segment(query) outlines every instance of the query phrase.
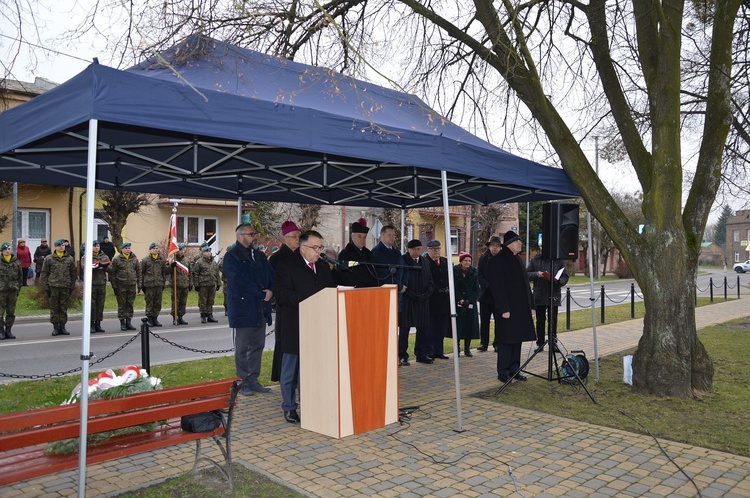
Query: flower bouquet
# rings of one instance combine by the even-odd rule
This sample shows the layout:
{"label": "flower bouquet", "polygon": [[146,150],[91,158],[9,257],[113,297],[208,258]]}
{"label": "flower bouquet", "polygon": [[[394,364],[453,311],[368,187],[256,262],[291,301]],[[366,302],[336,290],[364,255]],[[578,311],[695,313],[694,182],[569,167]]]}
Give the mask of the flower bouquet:
{"label": "flower bouquet", "polygon": [[[89,400],[102,399],[111,399],[125,396],[132,394],[162,389],[161,379],[154,377],[150,377],[146,371],[135,366],[131,365],[124,368],[118,376],[111,368],[101,373],[94,379],[88,381],[88,396]],[[113,437],[124,435],[151,431],[159,424],[149,423],[122,429],[89,435],[87,439],[87,444],[92,446],[103,443]],[[47,453],[63,455],[76,452],[79,448],[79,437],[49,443],[45,449]],[[72,404],[79,402],[82,387],[80,382],[73,390],[70,397],[61,404]]]}

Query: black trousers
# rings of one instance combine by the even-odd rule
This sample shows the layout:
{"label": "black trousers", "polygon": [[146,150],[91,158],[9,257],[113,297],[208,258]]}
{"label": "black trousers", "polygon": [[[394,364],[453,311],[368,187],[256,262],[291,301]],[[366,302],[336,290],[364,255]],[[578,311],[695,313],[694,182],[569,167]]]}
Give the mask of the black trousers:
{"label": "black trousers", "polygon": [[431,352],[430,357],[435,356],[439,356],[444,354],[444,339],[450,336],[451,318],[450,314],[441,314],[439,315],[431,315],[427,329],[428,333],[427,333],[431,346]]}
{"label": "black trousers", "polygon": [[536,323],[537,345],[543,345],[545,341],[546,325],[546,321],[547,315],[549,315],[550,325],[550,334],[549,341],[552,346],[556,340],[558,316],[559,307],[557,306],[536,305],[535,309],[536,315]]}
{"label": "black trousers", "polygon": [[[417,326],[414,350],[415,356],[418,358],[426,358],[431,348],[426,346],[427,336],[427,326]],[[411,327],[403,326],[399,326],[398,345],[399,359],[409,360],[408,347],[408,340]]]}
{"label": "black trousers", "polygon": [[509,378],[514,375],[520,369],[520,360],[522,343],[513,343],[511,344],[498,344],[497,361],[497,368],[498,376],[504,378]]}
{"label": "black trousers", "polygon": [[[480,345],[486,347],[489,345],[490,326],[491,317],[493,317],[493,303],[487,302],[480,302]],[[495,348],[497,345],[497,334],[495,334],[495,339],[492,344]]]}

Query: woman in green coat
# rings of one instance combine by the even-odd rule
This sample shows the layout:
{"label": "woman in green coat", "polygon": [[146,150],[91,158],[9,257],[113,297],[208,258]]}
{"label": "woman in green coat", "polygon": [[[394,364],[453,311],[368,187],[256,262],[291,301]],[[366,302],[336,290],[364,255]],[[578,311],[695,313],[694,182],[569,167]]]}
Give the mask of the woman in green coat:
{"label": "woman in green coat", "polygon": [[460,353],[460,341],[464,340],[464,354],[468,357],[472,357],[470,346],[472,339],[479,339],[479,326],[477,308],[477,303],[480,291],[477,268],[472,266],[472,256],[468,253],[462,252],[459,256],[459,264],[454,266],[454,278],[457,320],[457,335],[459,342],[459,355]]}

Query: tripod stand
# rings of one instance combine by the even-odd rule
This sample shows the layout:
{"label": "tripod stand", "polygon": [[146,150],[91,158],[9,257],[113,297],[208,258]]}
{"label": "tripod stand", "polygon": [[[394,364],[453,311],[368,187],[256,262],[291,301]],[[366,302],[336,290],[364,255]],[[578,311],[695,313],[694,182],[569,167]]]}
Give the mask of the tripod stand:
{"label": "tripod stand", "polygon": [[[578,383],[584,390],[595,404],[597,403],[591,392],[587,388],[580,376],[577,369],[561,351],[558,346],[557,331],[557,307],[555,301],[554,290],[554,286],[557,279],[554,271],[556,260],[550,260],[550,289],[547,308],[549,312],[547,323],[547,338],[542,346],[537,348],[534,352],[506,382],[495,392],[495,396],[499,395],[515,378],[519,373],[523,372],[529,375],[540,378],[545,379],[549,382],[555,380],[559,383],[566,379],[570,379],[570,375],[561,375],[560,368],[572,373]],[[540,353],[543,351],[544,346],[548,346],[548,368],[546,376],[540,375],[526,370],[527,365]]]}

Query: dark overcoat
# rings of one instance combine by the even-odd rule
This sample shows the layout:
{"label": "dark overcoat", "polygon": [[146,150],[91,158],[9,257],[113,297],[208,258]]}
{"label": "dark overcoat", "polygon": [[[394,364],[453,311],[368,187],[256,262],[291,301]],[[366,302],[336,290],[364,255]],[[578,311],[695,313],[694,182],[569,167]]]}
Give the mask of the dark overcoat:
{"label": "dark overcoat", "polygon": [[486,276],[488,262],[492,255],[488,248],[480,257],[478,263],[478,279],[480,287],[480,292],[479,303],[486,304],[492,306],[494,302],[488,280]]}
{"label": "dark overcoat", "polygon": [[[561,288],[567,284],[569,277],[564,261],[558,260],[553,261],[541,257],[541,251],[532,258],[527,267],[527,272],[529,279],[533,284],[533,298],[535,305],[542,305],[549,306],[551,287],[553,285],[553,306],[560,306],[561,298]],[[550,273],[550,280],[536,275],[540,271]],[[554,277],[562,268],[562,273],[559,280],[555,281]]]}
{"label": "dark overcoat", "polygon": [[405,266],[419,268],[414,270],[404,270],[408,278],[406,291],[399,295],[399,326],[404,327],[412,327],[427,326],[429,323],[430,310],[429,305],[429,299],[433,291],[434,286],[428,260],[429,258],[421,256],[416,261],[407,252],[403,257]]}
{"label": "dark overcoat", "polygon": [[[341,285],[357,287],[377,287],[379,284],[375,267],[368,265],[361,264],[361,265],[352,267],[348,270],[338,272],[338,279],[337,284]],[[359,249],[350,241],[345,248],[339,254],[339,261],[344,262],[351,261],[361,263],[376,263],[375,257],[369,249],[365,248]]]}
{"label": "dark overcoat", "polygon": [[282,244],[276,252],[270,255],[269,260],[274,272],[279,262],[293,255],[294,253],[286,244]]}
{"label": "dark overcoat", "polygon": [[272,323],[271,306],[271,301],[264,301],[266,295],[264,289],[272,290],[274,286],[274,279],[273,270],[264,253],[256,249],[243,247],[239,242],[234,248],[226,252],[222,262],[223,270],[227,278],[227,310],[230,328],[258,328],[265,322],[268,326]]}
{"label": "dark overcoat", "polygon": [[[455,287],[457,335],[459,340],[479,339],[479,325],[477,309],[477,303],[480,291],[477,268],[470,266],[467,273],[463,272],[460,265],[454,265],[454,283]],[[445,335],[450,338],[450,333]]]}
{"label": "dark overcoat", "polygon": [[[493,311],[495,319],[496,336],[499,344],[512,344],[536,340],[536,335],[531,313],[533,303],[527,273],[521,260],[508,247],[503,247],[501,251],[495,256],[490,257],[487,269],[487,276],[494,301]],[[511,313],[509,318],[502,318],[502,314],[507,312]]]}
{"label": "dark overcoat", "polygon": [[[278,382],[280,379],[281,369],[281,365],[283,353],[281,349],[281,330],[283,330],[283,324],[284,316],[277,311],[275,318],[275,326],[274,330],[275,338],[275,342],[272,363],[271,376],[270,378],[272,382]],[[282,244],[278,250],[269,257],[269,262],[275,271],[278,264],[282,261],[294,255],[294,251],[289,248],[286,244]]]}
{"label": "dark overcoat", "polygon": [[431,271],[434,288],[433,292],[430,298],[430,315],[437,315],[450,314],[449,276],[448,275],[449,265],[446,257],[439,257],[439,266],[434,259],[428,258],[428,265]]}
{"label": "dark overcoat", "polygon": [[277,305],[277,315],[284,315],[284,320],[279,324],[277,320],[276,327],[282,326],[280,336],[280,346],[283,353],[294,354],[299,354],[299,303],[327,287],[336,287],[328,263],[320,259],[315,265],[315,272],[309,267],[297,248],[292,256],[284,259],[277,265],[274,277],[275,282],[274,293]]}

